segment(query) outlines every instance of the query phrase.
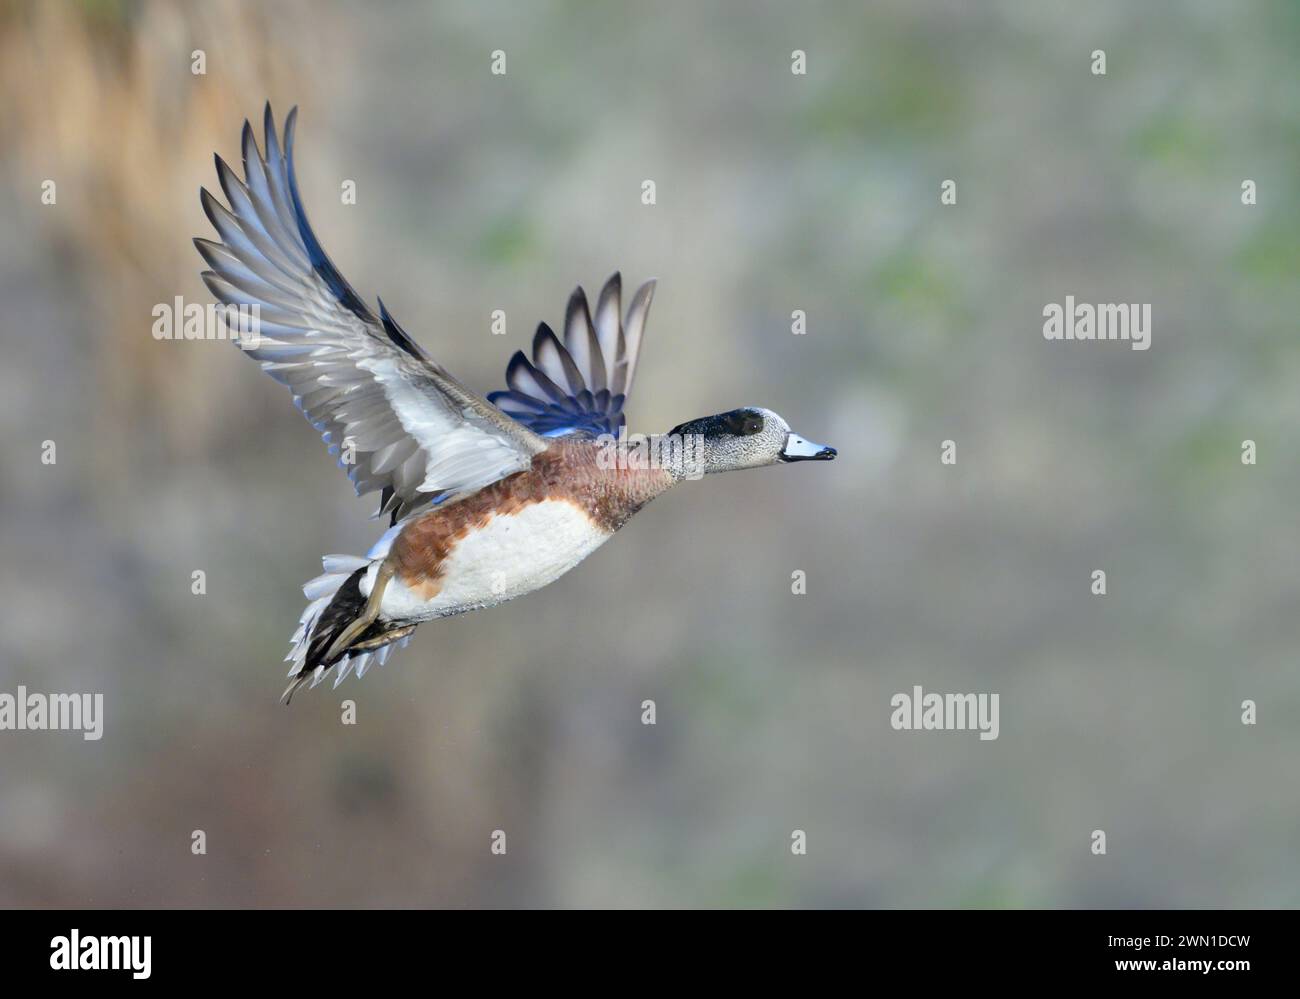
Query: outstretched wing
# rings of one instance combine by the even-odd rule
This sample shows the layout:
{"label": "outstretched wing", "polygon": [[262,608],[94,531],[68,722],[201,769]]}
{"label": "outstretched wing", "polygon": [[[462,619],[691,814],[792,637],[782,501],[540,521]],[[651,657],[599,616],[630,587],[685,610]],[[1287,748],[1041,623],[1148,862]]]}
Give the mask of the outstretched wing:
{"label": "outstretched wing", "polygon": [[295,107],[286,119],[282,155],[269,104],[264,113],[265,155],[259,152],[251,125],[246,120],[242,134],[243,181],[218,155],[215,166],[230,209],[203,189],[201,203],[222,241],[194,240],[210,269],[201,275],[215,296],[228,305],[257,307],[259,323],[243,308],[234,324],[242,347],[273,377],[291,388],[295,402],[321,434],[361,495],[381,489],[380,515],[390,512],[394,522],[424,502],[466,493],[526,467],[547,442],[463,386],[410,339],[380,303],[377,318],[329,260],[310,227],[300,199],[294,169]]}
{"label": "outstretched wing", "polygon": [[622,409],[633,383],[644,326],[655,288],[653,279],[642,285],[635,294],[624,321],[621,309],[621,276],[616,272],[606,283],[599,296],[594,323],[583,288],[577,288],[570,298],[566,312],[563,343],[545,323],[540,324],[534,338],[531,361],[519,350],[510,360],[506,375],[508,390],[489,393],[488,399],[516,421],[547,437],[581,435],[616,434],[626,420]]}

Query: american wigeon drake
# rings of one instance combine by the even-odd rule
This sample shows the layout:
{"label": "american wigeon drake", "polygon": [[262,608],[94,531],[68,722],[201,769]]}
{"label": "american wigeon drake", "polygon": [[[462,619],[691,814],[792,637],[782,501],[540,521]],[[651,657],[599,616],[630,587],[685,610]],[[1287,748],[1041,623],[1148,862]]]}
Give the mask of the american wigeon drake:
{"label": "american wigeon drake", "polygon": [[242,348],[284,385],[345,468],[359,495],[380,491],[379,517],[389,517],[390,527],[365,557],[325,556],[324,573],[303,587],[309,602],[291,642],[288,697],[304,683],[317,684],[333,669],[337,686],[351,671],[362,676],[374,660],[381,663],[423,622],[497,604],[550,584],[605,542],[645,504],[681,481],[706,473],[836,457],[835,449],[803,440],[773,411],[750,406],[684,423],[650,444],[627,441],[623,408],[633,381],[655,282],[642,284],[623,315],[619,274],[606,281],[592,313],[581,287],[569,298],[562,341],[543,323],[534,337],[531,360],[517,351],[506,369],[507,390],[480,396],[466,388],[413,341],[380,304],[377,317],[335,268],[307,222],[294,173],[295,108],[288,116],[280,146],[269,105],[264,114],[264,153],[247,121],[242,134],[243,181],[217,156],[216,169],[229,209],[203,189],[200,200],[221,241],[194,240],[210,268],[201,275],[221,303],[245,308],[226,312]]}

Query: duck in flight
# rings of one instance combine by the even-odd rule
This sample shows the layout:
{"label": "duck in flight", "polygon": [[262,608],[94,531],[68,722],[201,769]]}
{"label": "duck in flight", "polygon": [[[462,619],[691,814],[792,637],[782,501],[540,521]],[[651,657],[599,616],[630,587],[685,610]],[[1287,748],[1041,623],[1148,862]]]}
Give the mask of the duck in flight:
{"label": "duck in flight", "polygon": [[209,268],[201,276],[221,303],[241,347],[293,393],[294,400],[339,459],[359,495],[380,492],[379,517],[389,517],[389,528],[364,557],[326,555],[322,574],[303,587],[309,601],[291,641],[288,699],[300,686],[364,673],[406,642],[419,623],[505,602],[553,582],[610,538],[644,505],[682,480],[709,473],[836,457],[836,449],[803,440],[773,411],[751,406],[681,424],[662,439],[681,445],[659,449],[664,461],[620,461],[609,445],[624,427],[624,404],[632,386],[655,282],[641,285],[624,315],[618,273],[605,282],[593,312],[581,287],[568,300],[562,339],[543,323],[534,336],[531,359],[517,351],[506,368],[507,389],[481,397],[460,383],[411,339],[379,301],[377,316],[335,268],[308,224],[294,172],[295,107],[285,122],[282,147],[268,103],[264,115],[264,151],[246,120],[242,135],[243,180],[217,155],[216,170],[228,207],[203,188],[200,201],[220,240],[194,239]]}

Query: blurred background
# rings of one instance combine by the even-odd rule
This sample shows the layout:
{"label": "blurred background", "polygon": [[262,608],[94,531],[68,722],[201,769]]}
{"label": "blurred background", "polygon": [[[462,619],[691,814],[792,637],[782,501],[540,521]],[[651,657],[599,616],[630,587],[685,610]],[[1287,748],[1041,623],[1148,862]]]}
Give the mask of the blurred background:
{"label": "blurred background", "polygon": [[[91,1],[0,4],[0,274],[4,475],[0,477],[0,691],[103,692],[105,736],[0,731],[0,904],[7,906],[1290,906],[1300,904],[1300,684],[1297,657],[1300,353],[1297,273],[1300,7],[1291,2],[705,3],[176,4]],[[157,342],[150,309],[177,296],[208,303],[191,237],[212,234],[196,195],[216,186],[211,153],[237,161],[240,126],[270,99],[280,118],[297,103],[300,186],[317,233],[345,276],[474,389],[502,388],[505,362],[542,320],[558,325],[572,286],[660,278],[629,421],[644,432],[747,403],[778,409],[803,435],[838,446],[840,461],[711,478],[664,496],[571,575],[515,604],[425,626],[386,667],[280,705],[286,645],[324,552],[362,553],[382,531],[283,390],[226,342]],[[889,697],[919,684],[929,691],[999,693],[1001,738],[891,730]],[[1069,293],[1082,302],[1151,302],[1154,345],[1045,342],[1041,309]],[[507,311],[508,336],[490,335],[492,310]],[[1089,594],[1093,569],[1108,572],[1108,595]],[[957,441],[957,466],[940,466],[942,440]],[[940,206],[943,180],[957,180],[958,204]],[[1242,700],[1257,701],[1259,725],[1241,724]],[[357,725],[340,724],[342,700],[356,700]],[[1107,75],[1091,75],[1092,50],[1106,50]],[[807,52],[807,76],[791,74],[792,50]],[[1258,443],[1258,465],[1240,463],[1245,438]],[[489,852],[494,829],[507,831],[508,854]],[[807,831],[807,856],[791,855],[794,829]],[[1244,179],[1257,183],[1258,206],[1241,205]],[[1092,830],[1107,832],[1107,855],[1090,853]],[[807,312],[807,336],[791,335],[793,310]],[[657,205],[641,205],[642,180],[656,181]],[[657,725],[640,724],[644,699],[657,702]],[[40,463],[42,441],[57,442],[57,465]]]}

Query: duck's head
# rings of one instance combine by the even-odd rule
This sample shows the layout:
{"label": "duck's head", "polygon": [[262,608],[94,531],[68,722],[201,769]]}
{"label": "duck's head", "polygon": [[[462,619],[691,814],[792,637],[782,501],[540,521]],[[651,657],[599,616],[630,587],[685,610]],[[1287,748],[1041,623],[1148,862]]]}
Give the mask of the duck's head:
{"label": "duck's head", "polygon": [[688,446],[686,454],[696,453],[703,471],[709,473],[759,467],[787,462],[834,459],[838,453],[835,448],[811,442],[792,432],[787,422],[778,413],[758,407],[744,407],[735,410],[690,421],[674,428],[668,435],[698,442],[698,451]]}

